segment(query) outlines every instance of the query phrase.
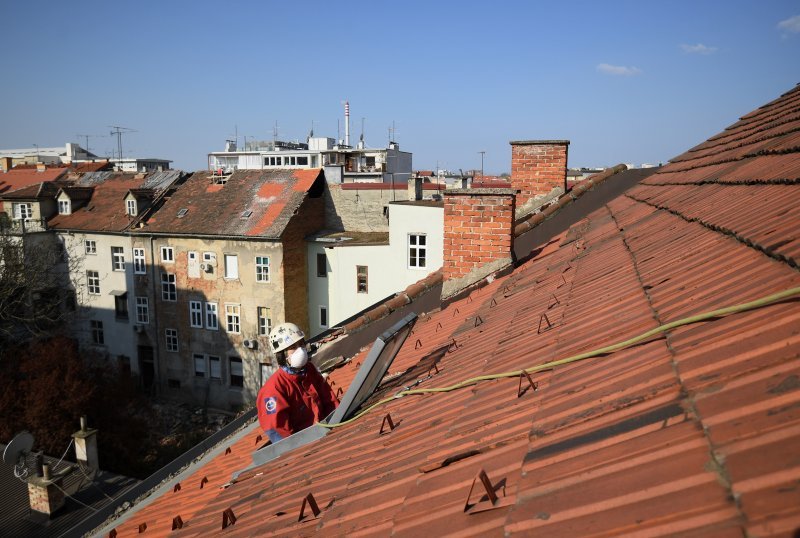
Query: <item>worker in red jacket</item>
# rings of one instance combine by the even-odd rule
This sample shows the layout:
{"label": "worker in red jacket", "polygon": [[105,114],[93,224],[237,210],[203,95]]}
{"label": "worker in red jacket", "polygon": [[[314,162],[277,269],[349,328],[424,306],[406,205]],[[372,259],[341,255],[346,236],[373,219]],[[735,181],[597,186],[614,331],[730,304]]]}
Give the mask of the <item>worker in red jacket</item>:
{"label": "worker in red jacket", "polygon": [[279,368],[265,383],[259,391],[256,402],[259,421],[262,429],[273,443],[304,429],[325,418],[337,407],[339,402],[331,388],[313,364],[308,362],[308,355],[305,348],[305,335],[299,327],[291,323],[284,323],[275,327],[270,333],[269,340],[278,361]]}

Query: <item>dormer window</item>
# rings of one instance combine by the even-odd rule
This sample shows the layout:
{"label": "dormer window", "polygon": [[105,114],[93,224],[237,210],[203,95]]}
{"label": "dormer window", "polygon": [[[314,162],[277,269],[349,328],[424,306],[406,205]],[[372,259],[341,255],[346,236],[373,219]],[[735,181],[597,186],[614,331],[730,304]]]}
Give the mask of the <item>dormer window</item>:
{"label": "dormer window", "polygon": [[137,207],[136,200],[134,199],[128,199],[126,202],[126,211],[128,215],[132,216],[136,216],[137,214]]}
{"label": "dormer window", "polygon": [[63,215],[67,215],[71,214],[71,201],[68,199],[58,199],[58,210],[59,214]]}

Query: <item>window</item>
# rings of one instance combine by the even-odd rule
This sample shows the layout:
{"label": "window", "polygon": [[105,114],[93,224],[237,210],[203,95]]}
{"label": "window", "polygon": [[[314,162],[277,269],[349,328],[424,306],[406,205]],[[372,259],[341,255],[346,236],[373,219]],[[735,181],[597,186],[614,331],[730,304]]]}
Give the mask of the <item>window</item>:
{"label": "window", "polygon": [[214,379],[221,380],[221,367],[220,358],[215,356],[208,356],[209,364],[209,378]]}
{"label": "window", "polygon": [[149,324],[149,301],[147,297],[143,296],[136,296],[136,319],[137,323],[142,324]]}
{"label": "window", "polygon": [[206,303],[206,329],[213,330],[218,330],[218,307],[217,303]]}
{"label": "window", "polygon": [[227,332],[232,333],[240,333],[240,305],[236,305],[226,304],[225,307],[226,320],[226,324]]}
{"label": "window", "polygon": [[196,328],[203,328],[202,311],[202,303],[199,301],[189,301],[190,322],[190,326]]}
{"label": "window", "polygon": [[178,333],[176,329],[166,328],[165,331],[165,335],[166,351],[171,352],[178,352]]}
{"label": "window", "polygon": [[127,293],[123,293],[115,296],[115,315],[116,319],[124,320],[128,320],[128,310]]}
{"label": "window", "polygon": [[232,255],[224,254],[224,259],[225,279],[238,279],[238,259],[237,255]]}
{"label": "window", "polygon": [[321,253],[317,253],[316,258],[316,263],[317,267],[316,270],[317,277],[323,277],[323,278],[327,276],[327,255],[323,252]]}
{"label": "window", "polygon": [[134,272],[137,274],[146,274],[145,263],[145,248],[133,248],[133,254]]}
{"label": "window", "polygon": [[59,199],[58,202],[58,213],[64,215],[69,215],[71,212],[71,204],[69,199]]}
{"label": "window", "polygon": [[271,315],[270,308],[266,307],[257,307],[258,321],[258,336],[268,336],[271,329]]}
{"label": "window", "polygon": [[195,377],[205,378],[206,374],[206,360],[204,355],[200,354],[193,354],[194,363]]}
{"label": "window", "polygon": [[13,206],[13,211],[14,219],[20,220],[23,219],[28,219],[32,218],[32,203],[14,203]]}
{"label": "window", "polygon": [[357,274],[357,293],[368,293],[368,266],[356,266]]}
{"label": "window", "polygon": [[174,251],[173,247],[168,247],[162,246],[160,249],[162,263],[174,263]]}
{"label": "window", "polygon": [[176,278],[175,274],[162,272],[161,275],[162,300],[173,302],[177,300]]}
{"label": "window", "polygon": [[256,256],[255,260],[256,276],[256,282],[269,282],[269,263],[270,259],[266,256]]}
{"label": "window", "polygon": [[96,242],[93,240],[85,240],[84,242],[85,252],[86,254],[91,255],[96,255]]}
{"label": "window", "polygon": [[104,345],[104,337],[103,322],[96,320],[90,320],[90,324],[92,343],[98,345]]}
{"label": "window", "polygon": [[237,387],[243,387],[243,364],[241,359],[237,357],[229,357],[229,367],[230,385]]}
{"label": "window", "polygon": [[136,200],[134,199],[128,199],[126,202],[126,211],[128,215],[132,216],[136,216],[137,212],[137,207]]}
{"label": "window", "polygon": [[319,325],[322,327],[327,327],[328,325],[328,318],[327,307],[325,306],[320,306],[319,309]]}
{"label": "window", "polygon": [[87,285],[88,293],[92,295],[100,295],[100,283],[99,272],[90,270],[86,272],[87,276]]}
{"label": "window", "polygon": [[426,235],[422,234],[409,234],[408,239],[408,250],[409,268],[426,268]]}
{"label": "window", "polygon": [[306,156],[298,156],[297,159],[297,165],[307,166],[308,164],[308,157]]}
{"label": "window", "polygon": [[125,260],[123,247],[111,247],[112,263],[112,271],[125,271]]}

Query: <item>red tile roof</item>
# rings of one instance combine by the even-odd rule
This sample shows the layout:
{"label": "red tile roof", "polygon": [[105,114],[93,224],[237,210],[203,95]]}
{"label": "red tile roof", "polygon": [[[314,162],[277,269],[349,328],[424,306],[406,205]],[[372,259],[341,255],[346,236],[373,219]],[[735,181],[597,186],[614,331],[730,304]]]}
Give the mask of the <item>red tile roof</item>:
{"label": "red tile roof", "polygon": [[[420,379],[417,389],[448,387],[477,376],[511,372],[512,377],[470,383],[466,388],[398,398],[323,438],[245,474],[242,480],[223,489],[237,463],[248,466],[255,431],[184,481],[180,492],[164,494],[116,526],[117,536],[133,536],[144,522],[148,535],[203,536],[221,533],[225,510],[236,519],[223,533],[230,536],[503,535],[583,536],[588,535],[791,535],[800,525],[800,413],[800,303],[794,299],[667,329],[635,345],[589,359],[548,365],[532,374],[536,391],[518,372],[623,341],[669,322],[799,286],[797,239],[800,235],[800,153],[790,145],[799,126],[800,86],[684,155],[551,240],[537,255],[503,277],[419,319],[388,373],[396,377],[377,392],[383,398]],[[298,520],[304,498],[311,492],[322,513]],[[492,505],[479,477],[483,470],[499,501]],[[398,427],[380,436],[381,421],[388,412]],[[181,516],[184,528],[170,533],[174,516]],[[339,370],[332,379],[351,379],[351,371]],[[203,475],[210,479],[202,491],[198,486]]]}
{"label": "red tile roof", "polygon": [[0,195],[19,189],[44,182],[54,181],[64,175],[68,169],[64,167],[52,168],[48,168],[40,172],[34,167],[28,168],[16,167],[4,173],[0,171]]}
{"label": "red tile roof", "polygon": [[[117,232],[126,231],[135,219],[128,215],[124,200],[129,190],[139,188],[146,183],[147,179],[140,174],[128,173],[116,173],[93,186],[93,191],[87,201],[69,215],[56,215],[48,221],[49,227],[54,229]],[[79,196],[82,201],[87,198],[86,188],[81,188]]]}
{"label": "red tile roof", "polygon": [[[255,236],[279,238],[294,212],[300,205],[309,190],[323,180],[322,169],[302,170],[245,170],[233,172],[224,185],[212,183],[212,172],[196,172],[172,194],[160,209],[149,219],[144,231],[149,232]],[[188,210],[179,217],[183,209]]]}

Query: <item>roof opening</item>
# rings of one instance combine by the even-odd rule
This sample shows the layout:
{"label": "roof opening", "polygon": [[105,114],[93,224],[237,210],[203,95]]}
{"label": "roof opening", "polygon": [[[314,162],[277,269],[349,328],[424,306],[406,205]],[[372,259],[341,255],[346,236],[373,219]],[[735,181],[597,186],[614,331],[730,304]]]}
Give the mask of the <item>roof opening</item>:
{"label": "roof opening", "polygon": [[251,216],[253,212],[250,210],[246,210],[242,212],[241,217],[242,219],[247,218]]}
{"label": "roof opening", "polygon": [[188,212],[188,208],[181,208],[177,214],[177,218],[183,218]]}

